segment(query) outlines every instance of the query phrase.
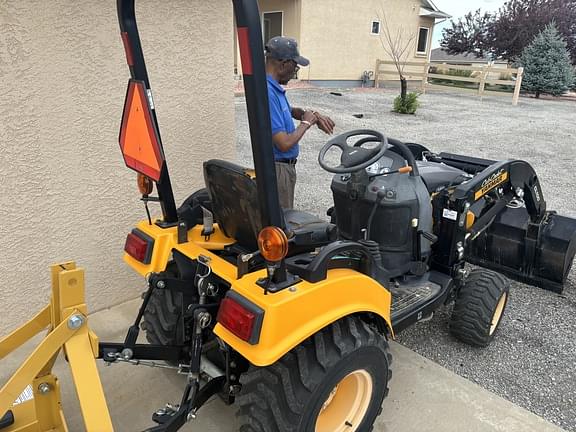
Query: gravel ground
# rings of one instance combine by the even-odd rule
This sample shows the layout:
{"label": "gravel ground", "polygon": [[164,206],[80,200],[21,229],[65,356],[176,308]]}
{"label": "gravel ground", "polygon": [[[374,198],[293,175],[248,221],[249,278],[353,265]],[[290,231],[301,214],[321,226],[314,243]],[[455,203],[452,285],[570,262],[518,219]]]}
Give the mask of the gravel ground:
{"label": "gravel ground", "polygon": [[[446,151],[493,159],[520,158],[532,164],[539,175],[548,207],[566,216],[576,217],[576,173],[574,169],[576,162],[576,103],[522,98],[517,107],[511,106],[511,98],[494,96],[480,100],[472,94],[437,93],[421,96],[422,105],[415,116],[403,116],[389,112],[396,90],[337,90],[343,96],[335,96],[325,89],[298,89],[287,92],[293,106],[311,107],[332,117],[337,125],[336,133],[362,128],[376,129],[391,137],[423,144],[434,151]],[[472,348],[455,340],[448,334],[449,307],[439,310],[432,320],[416,325],[399,335],[398,341],[407,347],[491,391],[570,431],[576,431],[576,368],[574,358],[576,354],[576,271],[573,270],[562,296],[513,281],[510,301],[497,336],[490,347],[483,349]],[[323,217],[332,203],[330,188],[331,175],[320,168],[316,157],[327,137],[315,128],[303,138],[298,166],[297,207]],[[238,161],[252,167],[244,97],[236,97]],[[364,114],[359,120],[352,114]]]}

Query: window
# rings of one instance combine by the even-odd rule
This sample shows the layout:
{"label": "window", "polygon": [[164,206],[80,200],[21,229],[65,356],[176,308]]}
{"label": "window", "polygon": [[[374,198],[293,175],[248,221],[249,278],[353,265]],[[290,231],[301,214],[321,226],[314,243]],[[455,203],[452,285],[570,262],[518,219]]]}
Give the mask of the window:
{"label": "window", "polygon": [[380,34],[380,21],[372,21],[371,30],[371,34],[377,35]]}
{"label": "window", "polygon": [[417,53],[420,54],[426,54],[428,50],[428,40],[429,28],[421,27],[420,26],[419,31],[417,46]]}

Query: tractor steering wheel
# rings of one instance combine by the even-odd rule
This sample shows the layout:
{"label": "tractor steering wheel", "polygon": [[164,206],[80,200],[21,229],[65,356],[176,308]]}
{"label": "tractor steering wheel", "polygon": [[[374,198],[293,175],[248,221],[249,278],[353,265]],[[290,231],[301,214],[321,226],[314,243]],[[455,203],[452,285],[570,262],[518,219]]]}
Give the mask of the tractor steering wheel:
{"label": "tractor steering wheel", "polygon": [[[361,129],[355,130],[336,136],[323,146],[319,154],[318,161],[321,167],[327,171],[333,173],[340,174],[356,172],[362,170],[378,161],[384,154],[389,147],[388,140],[382,133],[373,130]],[[325,160],[326,153],[333,147],[339,147],[342,151],[340,165],[335,167],[329,166]],[[353,145],[348,144],[348,139],[361,135],[369,135],[361,139]],[[376,147],[368,149],[361,146],[369,142],[377,142]]]}

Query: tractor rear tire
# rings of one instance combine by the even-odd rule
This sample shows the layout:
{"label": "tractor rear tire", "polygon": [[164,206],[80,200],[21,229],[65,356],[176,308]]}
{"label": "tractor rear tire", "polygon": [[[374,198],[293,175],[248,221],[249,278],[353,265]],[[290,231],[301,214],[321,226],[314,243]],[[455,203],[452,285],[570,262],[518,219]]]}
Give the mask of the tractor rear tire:
{"label": "tractor rear tire", "polygon": [[242,389],[236,400],[240,407],[237,415],[240,419],[240,432],[366,432],[372,430],[375,419],[381,412],[383,399],[388,395],[388,383],[391,377],[390,365],[392,360],[386,338],[357,317],[347,317],[322,330],[292,350],[275,363],[266,367],[251,367],[241,378]]}
{"label": "tractor rear tire", "polygon": [[146,337],[149,343],[156,345],[181,345],[185,342],[184,335],[184,326],[182,321],[183,313],[183,307],[182,294],[173,292],[167,289],[155,289],[145,310],[141,327],[146,333]]}
{"label": "tractor rear tire", "polygon": [[507,303],[509,295],[509,281],[503,276],[495,272],[483,269],[476,269],[471,271],[466,281],[458,293],[453,310],[449,327],[452,334],[461,341],[474,346],[485,347],[492,341],[501,322]]}

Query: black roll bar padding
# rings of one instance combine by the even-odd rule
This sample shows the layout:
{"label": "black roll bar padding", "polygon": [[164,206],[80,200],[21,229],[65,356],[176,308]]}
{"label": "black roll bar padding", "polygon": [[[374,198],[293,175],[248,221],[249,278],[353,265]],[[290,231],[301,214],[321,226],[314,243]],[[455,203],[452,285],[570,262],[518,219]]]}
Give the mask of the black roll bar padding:
{"label": "black roll bar padding", "polygon": [[[136,19],[134,6],[135,0],[117,0],[117,11],[120,29],[121,33],[125,33],[127,39],[125,48],[132,61],[132,65],[129,64],[130,73],[132,79],[144,82],[147,91],[151,89],[146,68],[144,57],[139,36]],[[166,162],[165,161],[160,174],[160,178],[157,184],[158,195],[163,215],[164,222],[169,224],[177,222],[178,218],[174,195]],[[153,123],[160,147],[163,148],[156,115],[154,107],[150,105]]]}
{"label": "black roll bar padding", "polygon": [[260,198],[260,209],[263,226],[275,226],[285,229],[285,224],[278,196],[276,173],[274,161],[270,116],[268,101],[267,83],[260,17],[257,0],[232,0],[235,13],[239,45],[242,64],[244,85],[253,155],[256,174],[257,187]]}
{"label": "black roll bar padding", "polygon": [[408,164],[412,167],[412,171],[410,172],[410,176],[419,176],[419,172],[416,161],[412,152],[406,144],[401,141],[393,138],[388,138],[388,143],[392,146],[398,148],[402,156],[407,160]]}

